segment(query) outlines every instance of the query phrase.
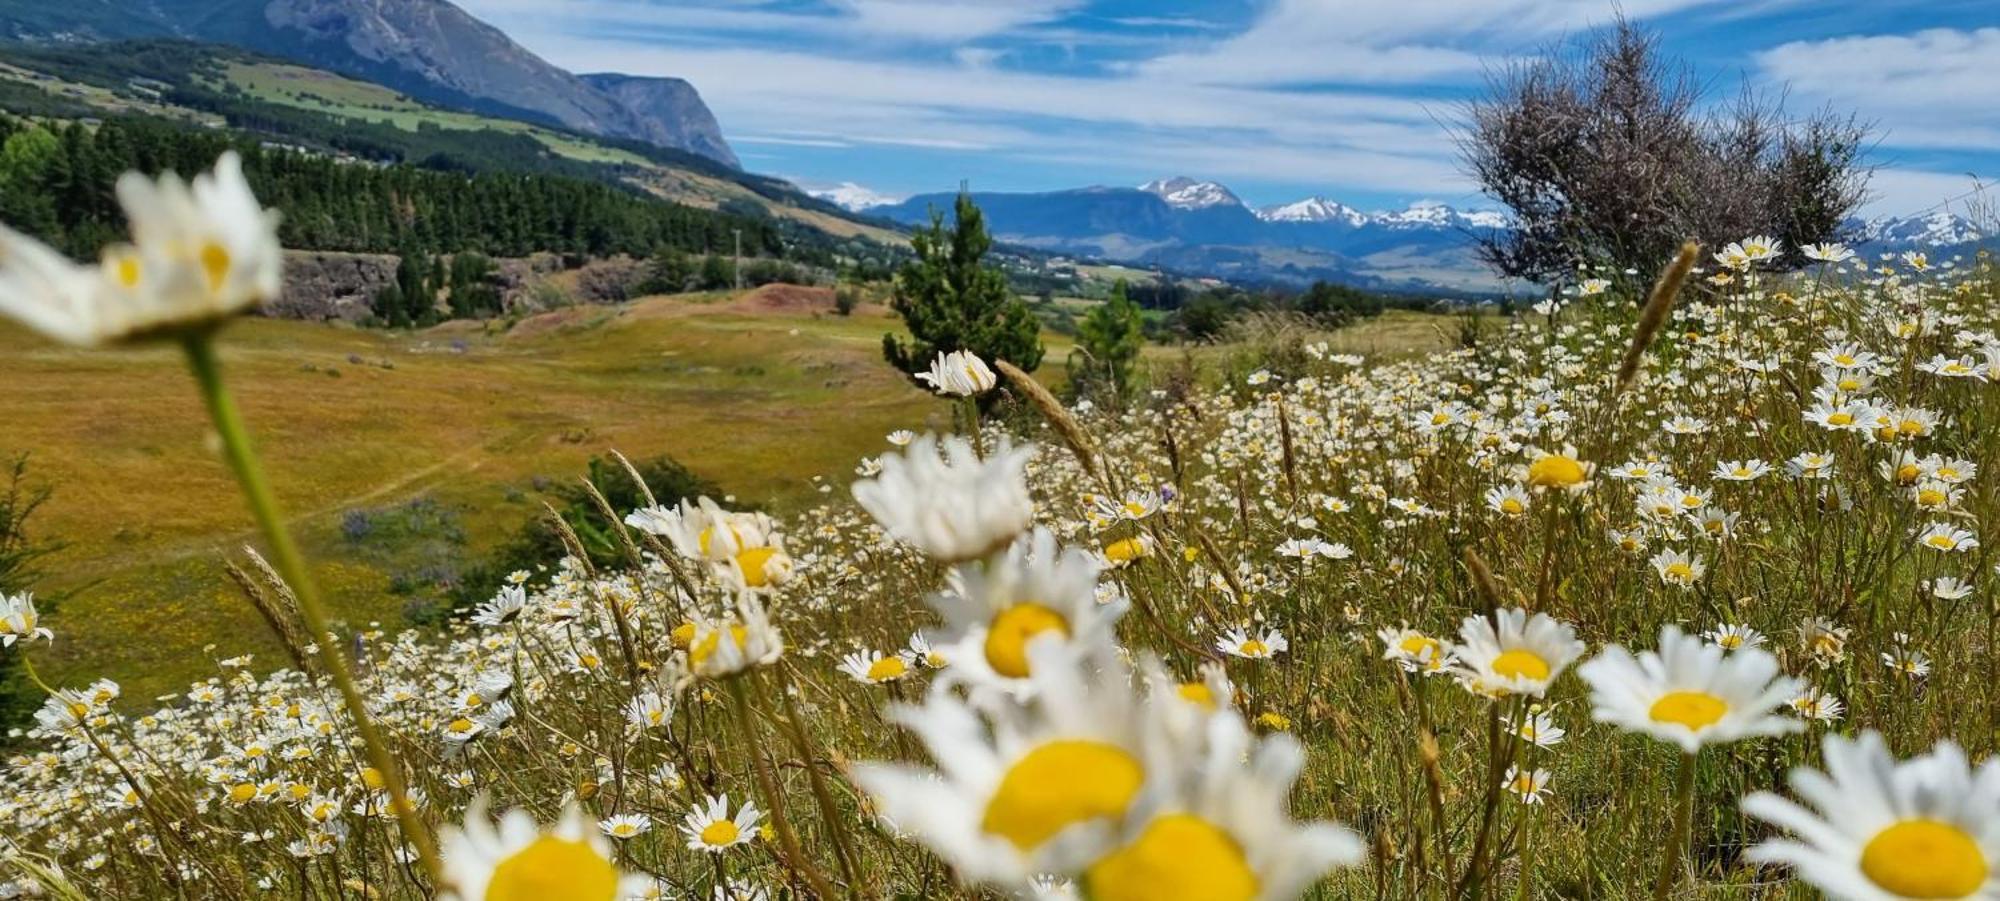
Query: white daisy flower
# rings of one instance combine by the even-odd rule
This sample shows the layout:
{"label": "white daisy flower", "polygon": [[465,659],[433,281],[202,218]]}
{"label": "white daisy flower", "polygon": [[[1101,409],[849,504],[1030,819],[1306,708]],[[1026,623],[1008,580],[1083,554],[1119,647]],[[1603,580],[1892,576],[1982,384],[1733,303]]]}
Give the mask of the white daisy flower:
{"label": "white daisy flower", "polygon": [[1798,722],[1774,715],[1771,710],[1796,693],[1800,683],[1780,676],[1775,656],[1753,647],[1729,653],[1671,625],[1662,628],[1659,648],[1634,657],[1628,650],[1615,644],[1578,668],[1579,675],[1592,686],[1593,718],[1679,746],[1689,755],[1704,745],[1797,731]]}
{"label": "white daisy flower", "polygon": [[1030,526],[1034,510],[1024,476],[1025,465],[1034,453],[1032,444],[1013,449],[1003,440],[990,457],[981,460],[968,441],[954,436],[941,442],[931,434],[915,440],[904,453],[883,456],[880,476],[853,484],[854,497],[894,539],[912,545],[940,562],[953,563],[979,559],[1006,546]]}
{"label": "white daisy flower", "polygon": [[685,818],[681,827],[687,838],[686,846],[691,850],[719,854],[756,838],[756,827],[762,815],[754,803],[746,801],[732,817],[729,812],[729,800],[726,794],[711,795],[704,804],[698,805]]}
{"label": "white daisy flower", "polygon": [[1769,792],[1754,793],[1742,801],[1744,813],[1779,826],[1793,837],[1765,841],[1748,851],[1750,861],[1788,865],[1804,881],[1833,897],[1862,901],[1904,901],[1908,899],[1991,899],[2000,894],[2000,760],[1990,759],[1974,770],[1957,745],[1945,741],[1923,756],[1898,762],[1879,733],[1870,731],[1854,740],[1830,734],[1823,742],[1825,772],[1803,767],[1791,771],[1791,788],[1811,808]]}
{"label": "white daisy flower", "polygon": [[611,846],[589,828],[580,811],[572,805],[553,829],[543,831],[526,811],[510,810],[495,823],[489,820],[484,797],[472,802],[462,828],[445,828],[440,842],[446,878],[455,891],[447,896],[466,901],[493,898],[577,897],[610,899],[645,890],[646,877],[623,875],[612,862]]}
{"label": "white daisy flower", "polygon": [[1489,696],[1524,694],[1541,697],[1562,671],[1584,652],[1584,644],[1576,638],[1574,628],[1542,613],[1529,614],[1521,608],[1498,609],[1490,620],[1487,616],[1469,616],[1460,624],[1460,642],[1453,648],[1461,681],[1471,692]]}
{"label": "white daisy flower", "polygon": [[939,352],[928,371],[916,373],[914,378],[929,384],[937,394],[964,397],[970,397],[985,393],[997,385],[997,376],[989,366],[975,354],[961,350],[948,353]]}

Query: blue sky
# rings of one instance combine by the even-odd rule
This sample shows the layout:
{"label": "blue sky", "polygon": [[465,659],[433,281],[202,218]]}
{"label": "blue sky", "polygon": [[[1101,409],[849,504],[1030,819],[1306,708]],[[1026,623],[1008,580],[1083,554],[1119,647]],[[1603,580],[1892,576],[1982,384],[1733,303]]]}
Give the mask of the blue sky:
{"label": "blue sky", "polygon": [[[458,0],[539,54],[571,70],[681,76],[699,88],[746,167],[821,189],[846,184],[890,198],[954,188],[964,178],[978,190],[1045,190],[1096,184],[1133,185],[1155,177],[1182,174],[1222,181],[1255,206],[1320,194],[1363,208],[1393,208],[1428,199],[1472,208],[1487,205],[1457,169],[1448,135],[1457,103],[1478,90],[1484,70],[1612,17],[1606,0],[687,0]],[[1745,81],[1765,90],[1786,89],[1792,107],[1852,110],[1878,127],[1871,213],[1907,213],[1928,208],[2000,174],[2000,0],[1833,2],[1826,0],[1623,0],[1624,12],[1661,32],[1669,50],[1694,64],[1718,97],[1731,97]]]}

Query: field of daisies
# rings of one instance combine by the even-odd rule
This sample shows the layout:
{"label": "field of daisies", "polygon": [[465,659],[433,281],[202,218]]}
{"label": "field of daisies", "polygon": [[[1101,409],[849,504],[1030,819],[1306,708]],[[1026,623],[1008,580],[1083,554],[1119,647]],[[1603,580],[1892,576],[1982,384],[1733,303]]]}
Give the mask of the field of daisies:
{"label": "field of daisies", "polygon": [[[1462,898],[2000,898],[2000,664],[1988,523],[2000,514],[1990,469],[2000,448],[2000,279],[1985,260],[1866,259],[1836,245],[1789,249],[1763,238],[1683,254],[1640,279],[1591,279],[1451,352],[1390,363],[1334,353],[1307,332],[1273,331],[1240,353],[1249,364],[1140,392],[1129,404],[1064,404],[1007,363],[951,353],[923,377],[961,409],[953,434],[893,433],[829,504],[784,520],[703,500],[602,511],[627,564],[595,570],[580,553],[528,573],[446,631],[346,634],[330,622],[283,526],[214,352],[228,319],[277,290],[271,220],[228,157],[202,178],[122,181],[133,241],[82,267],[13,232],[0,232],[0,311],[70,344],[177,342],[265,539],[235,565],[241,590],[291,650],[281,669],[235,657],[172,698],[125,698],[113,682],[56,686],[0,780],[0,897],[610,899],[1037,897],[1105,899]],[[53,637],[26,595],[0,598],[0,652],[32,661]]]}

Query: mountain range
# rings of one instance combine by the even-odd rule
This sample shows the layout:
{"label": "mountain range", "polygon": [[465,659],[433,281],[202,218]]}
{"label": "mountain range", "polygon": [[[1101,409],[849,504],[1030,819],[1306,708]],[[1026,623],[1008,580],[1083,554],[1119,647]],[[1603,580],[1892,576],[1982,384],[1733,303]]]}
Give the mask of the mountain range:
{"label": "mountain range", "polygon": [[740,164],[693,86],[680,79],[607,74],[576,75],[549,63],[447,0],[0,0],[0,37],[45,43],[168,37],[240,46],[390,87],[421,100],[509,118],[557,125],[587,134],[640,141],[699,154],[735,168]]}
{"label": "mountain range", "polygon": [[[1510,227],[1507,214],[1490,210],[1462,210],[1426,200],[1400,210],[1367,212],[1320,195],[1253,209],[1221,183],[1179,176],[1154,180],[1134,188],[1096,187],[1036,193],[974,193],[993,233],[1003,241],[1047,250],[1224,277],[1297,283],[1323,279],[1390,289],[1490,291],[1500,283],[1476,256],[1476,238]],[[1939,209],[1916,216],[1849,220],[1845,240],[1866,252],[1963,248],[1982,239],[1983,231],[1967,216]],[[953,193],[922,194],[894,203],[868,203],[874,194],[852,190],[822,196],[869,214],[908,224],[925,224],[932,210],[950,210]]]}

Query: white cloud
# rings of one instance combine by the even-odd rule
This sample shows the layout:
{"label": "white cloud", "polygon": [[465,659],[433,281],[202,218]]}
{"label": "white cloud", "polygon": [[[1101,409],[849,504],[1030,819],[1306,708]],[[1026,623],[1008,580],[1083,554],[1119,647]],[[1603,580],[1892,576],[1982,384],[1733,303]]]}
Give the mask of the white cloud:
{"label": "white cloud", "polygon": [[1860,212],[1867,217],[1884,215],[1905,216],[1937,209],[1964,214],[1992,208],[2000,199],[1994,191],[1996,173],[1976,177],[1971,173],[1956,173],[1894,168],[1876,170],[1869,184],[1871,197]]}
{"label": "white cloud", "polygon": [[[1412,83],[1479,71],[1483,54],[1517,52],[1527,43],[1565,31],[1605,23],[1616,9],[1600,0],[1279,0],[1246,30],[1205,47],[1155,57],[1134,67],[1142,77],[1222,85],[1270,85],[1328,83]],[[1719,0],[1630,0],[1622,5],[1626,16],[1637,19],[1708,5]]]}
{"label": "white cloud", "polygon": [[2000,51],[2000,27],[1971,30],[1932,29],[1905,35],[1876,35],[1787,43],[1757,55],[1761,72],[1775,81],[1788,83],[1796,100],[1853,110],[1882,129],[1884,143],[1890,147],[1989,150],[2000,146]]}
{"label": "white cloud", "polygon": [[1024,26],[1055,20],[1083,5],[1083,0],[834,0],[852,20],[855,27],[865,33],[943,43],[959,42],[1009,32]]}

